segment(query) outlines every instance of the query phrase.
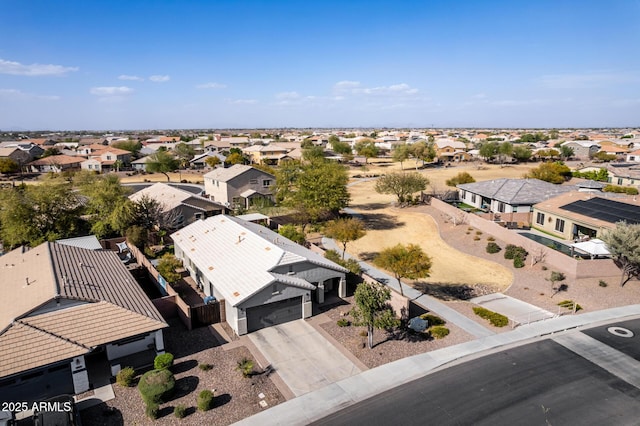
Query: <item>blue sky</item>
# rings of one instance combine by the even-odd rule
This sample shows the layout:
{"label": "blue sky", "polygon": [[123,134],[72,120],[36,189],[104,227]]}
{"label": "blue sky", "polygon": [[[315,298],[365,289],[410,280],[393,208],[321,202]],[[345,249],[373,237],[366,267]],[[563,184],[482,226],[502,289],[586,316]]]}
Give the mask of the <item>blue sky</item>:
{"label": "blue sky", "polygon": [[164,1],[74,1],[0,0],[0,129],[90,129],[97,130],[196,128],[349,127],[606,127],[640,126],[640,0],[581,1],[543,0],[529,1],[453,0],[389,1],[361,0],[299,1],[186,0]]}

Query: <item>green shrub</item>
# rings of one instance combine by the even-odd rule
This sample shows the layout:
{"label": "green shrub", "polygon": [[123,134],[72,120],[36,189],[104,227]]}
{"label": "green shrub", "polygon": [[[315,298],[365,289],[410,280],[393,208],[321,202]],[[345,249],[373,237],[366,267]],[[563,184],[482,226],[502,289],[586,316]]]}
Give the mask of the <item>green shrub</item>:
{"label": "green shrub", "polygon": [[491,236],[490,235],[487,239],[488,242],[492,242],[495,241],[495,238]]}
{"label": "green shrub", "polygon": [[337,320],[337,325],[340,327],[346,327],[350,325],[350,322],[345,318],[341,318]]}
{"label": "green shrub", "polygon": [[474,241],[479,241],[481,238],[478,236],[474,236]]}
{"label": "green shrub", "polygon": [[167,368],[162,370],[151,370],[142,375],[138,384],[138,389],[144,402],[148,405],[153,403],[157,404],[161,402],[172,395],[175,385],[175,379],[172,373]]}
{"label": "green shrub", "polygon": [[486,319],[493,325],[497,327],[503,327],[508,325],[509,321],[507,317],[498,313],[494,312],[482,307],[474,307],[473,309],[474,313],[484,319]]}
{"label": "green shrub", "polygon": [[186,415],[186,407],[183,405],[180,404],[176,406],[175,405],[173,413],[175,417],[181,419],[185,417]]}
{"label": "green shrub", "polygon": [[247,358],[242,358],[237,364],[236,370],[240,371],[245,378],[250,377],[253,372],[253,368],[254,366],[253,361]]}
{"label": "green shrub", "polygon": [[131,387],[133,384],[135,376],[135,370],[131,367],[125,367],[118,372],[116,376],[116,381],[120,386],[125,387]]}
{"label": "green shrub", "polygon": [[518,256],[513,259],[513,266],[516,268],[521,268],[525,266],[525,264],[524,260],[520,257]]}
{"label": "green shrub", "polygon": [[208,371],[212,369],[213,367],[213,365],[206,363],[202,363],[200,364],[199,365],[199,369],[202,371]]}
{"label": "green shrub", "polygon": [[197,398],[197,406],[200,411],[207,411],[213,408],[214,394],[211,390],[202,390],[199,394]]}
{"label": "green shrub", "polygon": [[501,249],[501,248],[497,243],[493,242],[489,242],[486,247],[486,252],[491,254],[498,253]]}
{"label": "green shrub", "polygon": [[580,305],[571,300],[565,300],[560,302],[556,305],[563,307],[567,309],[572,310],[574,309],[574,303],[575,305],[575,312],[579,311],[583,309]]}
{"label": "green shrub", "polygon": [[159,409],[159,405],[157,403],[153,402],[148,402],[145,408],[145,412],[146,416],[153,420],[154,420],[158,418]]}
{"label": "green shrub", "polygon": [[167,369],[171,367],[173,365],[174,357],[171,353],[166,353],[158,355],[157,355],[154,360],[154,368],[157,370]]}
{"label": "green shrub", "polygon": [[477,232],[476,230],[476,235],[478,235],[478,236],[483,234],[483,232],[478,230]]}
{"label": "green shrub", "polygon": [[430,328],[429,331],[432,337],[436,339],[441,339],[447,336],[450,332],[448,328],[438,325],[440,326],[435,326]]}
{"label": "green shrub", "polygon": [[528,254],[528,252],[523,247],[512,245],[514,244],[508,244],[505,249],[504,254],[504,258],[507,259],[513,259],[517,257],[521,257],[523,261],[524,260],[525,260]]}
{"label": "green shrub", "polygon": [[420,315],[420,319],[427,320],[428,324],[429,327],[434,326],[440,326],[445,324],[446,322],[441,318],[435,315],[427,313]]}
{"label": "green shrub", "polygon": [[599,280],[599,286],[602,287],[606,287],[608,286],[607,282],[603,280]]}

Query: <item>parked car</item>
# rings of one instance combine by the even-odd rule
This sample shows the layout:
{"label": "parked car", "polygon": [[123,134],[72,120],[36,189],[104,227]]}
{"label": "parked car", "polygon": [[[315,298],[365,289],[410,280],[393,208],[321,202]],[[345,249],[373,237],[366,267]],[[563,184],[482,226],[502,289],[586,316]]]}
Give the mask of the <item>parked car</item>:
{"label": "parked car", "polygon": [[67,395],[61,395],[39,403],[41,409],[35,410],[33,416],[34,426],[81,426],[79,411],[75,403],[73,396]]}

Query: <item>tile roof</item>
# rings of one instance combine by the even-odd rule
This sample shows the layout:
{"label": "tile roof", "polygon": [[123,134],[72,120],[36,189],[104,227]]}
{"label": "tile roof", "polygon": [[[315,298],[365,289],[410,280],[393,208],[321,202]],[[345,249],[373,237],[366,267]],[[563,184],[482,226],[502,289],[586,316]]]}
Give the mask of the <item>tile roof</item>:
{"label": "tile roof", "polygon": [[[203,178],[207,178],[223,182],[227,182],[236,177],[254,168],[250,166],[246,165],[237,164],[227,168],[217,168],[205,174]],[[260,171],[266,175],[274,177],[268,173]]]}
{"label": "tile roof", "polygon": [[86,159],[86,157],[80,156],[56,155],[45,157],[31,162],[27,165],[44,165],[69,164],[80,163]]}
{"label": "tile roof", "polygon": [[187,205],[196,209],[204,211],[224,210],[225,207],[206,198],[195,195],[191,192],[163,183],[156,183],[129,196],[130,200],[135,202],[140,201],[145,195],[160,202],[163,208],[163,213],[172,210],[182,205]]}
{"label": "tile roof", "polygon": [[458,189],[463,190],[513,205],[525,205],[534,204],[561,194],[575,190],[576,188],[572,186],[565,186],[552,184],[538,179],[508,179],[505,178],[457,185]]}
{"label": "tile roof", "polygon": [[278,266],[306,261],[335,271],[348,272],[344,268],[260,225],[225,215],[217,215],[202,221],[197,221],[171,235],[175,243],[197,267],[216,287],[231,305],[234,307],[279,278],[270,271]]}

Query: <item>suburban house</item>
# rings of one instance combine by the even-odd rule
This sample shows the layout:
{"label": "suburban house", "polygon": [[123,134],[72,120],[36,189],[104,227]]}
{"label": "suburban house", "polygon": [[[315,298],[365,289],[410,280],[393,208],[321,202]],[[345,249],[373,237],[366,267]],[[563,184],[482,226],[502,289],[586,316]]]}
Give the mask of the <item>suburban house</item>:
{"label": "suburban house", "polygon": [[4,148],[0,147],[0,158],[6,158],[12,160],[16,164],[21,167],[28,162],[31,161],[31,157],[28,152],[22,150],[16,147],[10,147]]}
{"label": "suburban house", "polygon": [[226,157],[220,153],[216,151],[207,151],[203,153],[195,155],[189,162],[190,167],[196,169],[201,169],[207,167],[209,167],[206,161],[208,157],[217,157],[219,160],[219,165],[223,164],[226,159]]}
{"label": "suburban house", "polygon": [[131,166],[132,166],[134,170],[141,171],[146,171],[146,163],[150,160],[150,156],[145,156],[131,162]]}
{"label": "suburban house", "polygon": [[321,255],[289,240],[263,226],[226,215],[218,215],[194,223],[171,235],[175,248],[175,254],[204,293],[224,302],[225,320],[237,335],[241,335],[267,327],[298,319],[310,317],[312,313],[312,300],[323,304],[326,293],[333,292],[343,298],[346,294],[346,269],[328,260]]}
{"label": "suburban house", "polygon": [[573,157],[580,159],[587,160],[591,158],[599,151],[600,151],[601,147],[597,142],[591,141],[578,141],[568,141],[559,145],[561,146],[565,146],[573,149],[574,154]]}
{"label": "suburban house", "polygon": [[53,172],[57,173],[69,170],[81,170],[81,164],[86,158],[78,156],[60,155],[53,155],[38,159],[27,164],[31,171],[35,173],[42,173]]}
{"label": "suburban house", "polygon": [[466,146],[463,142],[446,139],[436,139],[434,143],[435,143],[436,154],[437,158],[441,161],[465,161],[470,159],[472,157],[466,151]]}
{"label": "suburban house", "polygon": [[27,143],[12,141],[7,141],[3,142],[0,142],[0,148],[17,148],[25,152],[30,156],[27,162],[39,157],[43,154],[45,150],[38,145],[31,143]]}
{"label": "suburban house", "polygon": [[608,182],[613,185],[622,186],[631,186],[638,187],[640,184],[640,164],[634,163],[608,163],[606,167],[608,174]]}
{"label": "suburban house", "polygon": [[197,220],[224,213],[228,211],[226,207],[211,200],[167,184],[163,183],[156,183],[130,195],[129,200],[137,202],[146,197],[158,201],[162,209],[162,212],[172,225],[171,229],[179,229]]}
{"label": "suburban house", "polygon": [[626,161],[629,162],[633,162],[640,163],[640,150],[634,150],[634,151],[626,153]]}
{"label": "suburban house", "polygon": [[570,192],[544,201],[535,205],[533,209],[534,222],[531,226],[565,240],[580,240],[586,237],[590,238],[599,237],[603,230],[614,228],[616,223],[623,220],[630,224],[640,223],[640,202],[634,197],[610,193],[600,193]]}
{"label": "suburban house", "polygon": [[129,151],[111,147],[99,145],[90,145],[78,149],[78,153],[88,156],[89,158],[81,163],[81,168],[87,170],[97,171],[101,173],[129,165],[131,161],[131,152]]}
{"label": "suburban house", "polygon": [[471,206],[497,214],[526,213],[530,221],[530,214],[533,210],[533,205],[545,200],[577,189],[572,186],[555,185],[538,179],[504,179],[498,179],[457,185],[460,201]]}
{"label": "suburban house", "polygon": [[115,252],[103,250],[90,250],[68,245],[46,242],[30,250],[20,247],[2,256],[0,266],[2,277],[0,285],[3,296],[0,303],[0,401],[41,401],[60,394],[76,394],[87,391],[99,376],[114,375],[124,366],[141,367],[152,364],[155,356],[164,352],[162,329],[168,326]]}
{"label": "suburban house", "polygon": [[289,149],[270,144],[268,145],[253,145],[242,149],[243,153],[250,157],[252,164],[268,164],[272,165],[277,164],[283,159],[289,158],[287,155]]}
{"label": "suburban house", "polygon": [[247,165],[236,164],[228,168],[217,168],[207,173],[203,176],[204,180],[205,194],[212,200],[233,208],[239,207],[248,208],[259,199],[265,199],[272,200],[273,198],[271,187],[275,184],[275,176],[263,171]]}

